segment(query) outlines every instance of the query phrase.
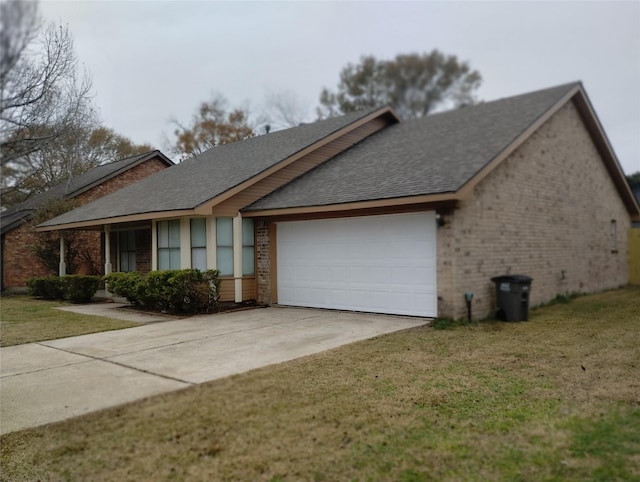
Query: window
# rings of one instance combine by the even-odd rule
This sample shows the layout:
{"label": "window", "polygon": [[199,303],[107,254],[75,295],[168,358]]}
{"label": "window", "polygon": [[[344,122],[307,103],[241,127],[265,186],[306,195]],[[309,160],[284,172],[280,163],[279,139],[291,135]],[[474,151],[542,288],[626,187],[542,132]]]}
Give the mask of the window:
{"label": "window", "polygon": [[616,220],[611,220],[610,227],[610,245],[612,253],[617,253],[617,231]]}
{"label": "window", "polygon": [[136,271],[136,242],[135,231],[125,231],[118,234],[119,264],[119,271],[124,272],[131,272]]}
{"label": "window", "polygon": [[191,228],[191,264],[192,268],[202,271],[206,271],[207,267],[206,244],[206,220],[203,218],[195,218],[191,220],[190,230]]}
{"label": "window", "polygon": [[216,235],[217,257],[217,268],[223,276],[233,275],[233,219],[229,217],[225,217],[223,218],[216,218]]}
{"label": "window", "polygon": [[161,221],[157,223],[158,269],[159,270],[180,269],[180,220],[172,220],[170,221]]}
{"label": "window", "polygon": [[242,267],[243,275],[254,275],[255,271],[254,240],[254,224],[253,219],[250,218],[242,219]]}

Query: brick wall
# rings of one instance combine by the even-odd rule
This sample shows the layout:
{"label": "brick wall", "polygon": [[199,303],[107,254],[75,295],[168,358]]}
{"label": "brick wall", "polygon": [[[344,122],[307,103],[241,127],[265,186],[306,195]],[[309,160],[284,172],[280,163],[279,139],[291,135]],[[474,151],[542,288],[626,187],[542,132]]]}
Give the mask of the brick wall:
{"label": "brick wall", "polygon": [[[151,270],[151,228],[147,229],[136,229],[135,232],[135,261],[136,263],[135,270],[143,275],[148,274]],[[118,257],[118,242],[119,232],[110,232],[110,255],[112,268],[112,272],[120,271],[120,261]]]}
{"label": "brick wall", "polygon": [[[32,252],[32,248],[41,234],[36,232],[30,224],[24,224],[4,235],[2,241],[2,289],[25,289],[27,278],[58,273],[49,273]],[[154,158],[130,169],[119,175],[83,193],[76,198],[80,204],[85,204],[137,181],[167,167],[160,159]],[[104,257],[101,245],[101,233],[88,231],[79,234],[84,249],[90,253],[94,265],[102,272],[104,268]],[[78,272],[85,274],[95,273],[90,264],[84,262]],[[116,259],[112,259],[113,264]]]}
{"label": "brick wall", "polygon": [[[630,226],[629,216],[573,104],[569,102],[477,186],[472,199],[444,217],[446,224],[438,230],[438,289],[440,315],[458,318],[467,315],[463,294],[467,291],[474,292],[473,307],[474,317],[483,317],[492,313],[495,308],[495,286],[489,278],[504,274],[525,274],[533,278],[530,302],[534,305],[549,301],[557,295],[575,292],[594,292],[625,285],[629,279],[627,232]],[[610,233],[612,220],[616,221],[617,238],[613,246]]]}
{"label": "brick wall", "polygon": [[167,167],[160,159],[153,158],[126,171],[104,182],[81,194],[76,198],[80,204],[85,204],[111,193],[146,177],[162,170]]}
{"label": "brick wall", "polygon": [[271,304],[271,289],[270,258],[269,254],[270,248],[269,225],[268,221],[264,220],[256,220],[254,225],[256,237],[257,281],[257,302],[260,304]]}
{"label": "brick wall", "polygon": [[151,229],[144,230],[136,230],[136,271],[142,274],[148,274],[151,270],[151,255],[152,257],[151,248]]}

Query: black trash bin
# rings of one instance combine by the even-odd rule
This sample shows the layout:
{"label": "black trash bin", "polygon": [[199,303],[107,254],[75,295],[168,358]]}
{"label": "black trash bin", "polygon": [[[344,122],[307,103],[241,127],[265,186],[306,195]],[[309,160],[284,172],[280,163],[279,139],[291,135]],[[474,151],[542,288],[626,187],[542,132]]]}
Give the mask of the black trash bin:
{"label": "black trash bin", "polygon": [[532,278],[522,275],[502,275],[490,279],[496,284],[496,295],[497,309],[496,318],[508,321],[528,321],[529,296]]}

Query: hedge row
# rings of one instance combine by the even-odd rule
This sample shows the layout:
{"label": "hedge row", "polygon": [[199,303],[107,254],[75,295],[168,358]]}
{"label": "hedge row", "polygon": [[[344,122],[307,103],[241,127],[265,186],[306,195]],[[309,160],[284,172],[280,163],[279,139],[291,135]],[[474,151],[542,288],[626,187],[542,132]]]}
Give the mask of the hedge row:
{"label": "hedge row", "polygon": [[30,295],[36,297],[45,299],[64,300],[74,303],[85,303],[90,302],[95,293],[98,288],[100,281],[100,277],[96,276],[78,275],[67,275],[60,277],[54,276],[30,278],[27,282]]}
{"label": "hedge row", "polygon": [[168,312],[210,312],[215,310],[219,296],[220,276],[218,270],[208,270],[204,272],[194,269],[187,269],[183,270],[174,270],[154,271],[144,276],[136,272],[122,273],[124,272],[111,273],[103,278],[109,291],[125,298],[132,303],[150,308]]}

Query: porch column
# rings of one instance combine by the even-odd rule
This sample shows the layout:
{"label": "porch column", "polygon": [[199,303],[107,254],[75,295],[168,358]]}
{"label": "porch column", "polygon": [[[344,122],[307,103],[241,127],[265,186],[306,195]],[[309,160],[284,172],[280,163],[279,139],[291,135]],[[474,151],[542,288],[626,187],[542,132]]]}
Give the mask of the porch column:
{"label": "porch column", "polygon": [[233,264],[234,268],[235,294],[235,302],[238,303],[242,302],[242,226],[242,216],[239,214],[233,218]]}
{"label": "porch column", "polygon": [[60,254],[59,267],[59,276],[66,276],[65,248],[64,237],[64,232],[60,230],[59,234],[60,240],[59,238],[60,243],[59,254]]}
{"label": "porch column", "polygon": [[105,245],[104,243],[105,249],[105,263],[104,272],[106,276],[112,272],[111,254],[110,243],[110,234],[111,232],[110,225],[104,225]]}

